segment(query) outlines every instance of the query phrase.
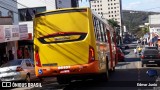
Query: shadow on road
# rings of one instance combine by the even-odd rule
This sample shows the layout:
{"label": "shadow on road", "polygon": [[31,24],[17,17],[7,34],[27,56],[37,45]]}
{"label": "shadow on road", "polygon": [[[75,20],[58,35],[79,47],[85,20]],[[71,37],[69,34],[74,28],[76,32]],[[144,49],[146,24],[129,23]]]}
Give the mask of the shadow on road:
{"label": "shadow on road", "polygon": [[125,61],[128,62],[135,62],[140,61],[140,58],[138,57],[136,58],[125,58]]}

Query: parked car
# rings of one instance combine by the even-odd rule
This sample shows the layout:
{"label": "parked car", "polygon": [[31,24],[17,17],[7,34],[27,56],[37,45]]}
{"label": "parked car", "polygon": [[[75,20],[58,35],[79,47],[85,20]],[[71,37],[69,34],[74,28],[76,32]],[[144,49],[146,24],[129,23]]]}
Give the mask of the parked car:
{"label": "parked car", "polygon": [[124,61],[125,58],[124,55],[123,51],[119,48],[117,48],[118,60],[119,61]]}
{"label": "parked car", "polygon": [[155,46],[146,46],[148,47],[144,47],[144,49],[157,49],[157,50],[159,49]]}
{"label": "parked car", "polygon": [[141,56],[141,60],[142,64],[141,64],[143,68],[144,64],[148,65],[146,64],[155,64],[160,65],[160,55],[158,50],[154,49],[148,49],[144,50]]}
{"label": "parked car", "polygon": [[143,48],[142,47],[141,53],[145,52],[144,51],[144,50],[149,49],[154,49],[158,50],[159,49],[155,46],[147,46]]}
{"label": "parked car", "polygon": [[1,65],[0,70],[0,80],[3,81],[21,81],[30,82],[32,78],[33,79],[34,79],[36,78],[35,73],[33,60],[31,59],[19,59],[15,60],[12,60],[6,63]]}

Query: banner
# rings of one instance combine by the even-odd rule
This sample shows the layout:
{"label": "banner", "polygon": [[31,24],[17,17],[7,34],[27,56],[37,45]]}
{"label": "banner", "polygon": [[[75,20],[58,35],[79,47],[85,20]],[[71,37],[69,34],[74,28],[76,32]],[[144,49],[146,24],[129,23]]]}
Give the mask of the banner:
{"label": "banner", "polygon": [[28,29],[27,24],[23,24],[25,25],[0,25],[0,43],[5,42],[11,41],[22,40],[28,39]]}
{"label": "banner", "polygon": [[28,29],[27,24],[23,24],[25,25],[19,25],[19,35],[20,33],[19,39],[21,40],[28,39]]}
{"label": "banner", "polygon": [[19,26],[17,25],[13,25],[12,28],[12,40],[19,40]]}

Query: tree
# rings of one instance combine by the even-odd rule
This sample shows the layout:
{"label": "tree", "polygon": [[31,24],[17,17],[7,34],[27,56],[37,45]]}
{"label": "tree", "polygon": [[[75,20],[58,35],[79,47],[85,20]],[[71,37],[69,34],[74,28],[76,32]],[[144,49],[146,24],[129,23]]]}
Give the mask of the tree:
{"label": "tree", "polygon": [[113,19],[108,19],[110,20],[107,20],[109,24],[110,25],[114,28],[117,27],[121,27],[117,24],[119,23]]}
{"label": "tree", "polygon": [[148,34],[149,30],[148,26],[144,26],[146,27],[141,27],[140,29],[140,27],[136,29],[138,30],[135,30],[135,34],[136,34],[138,38],[143,37],[147,32]]}
{"label": "tree", "polygon": [[117,28],[121,27],[117,24],[119,23],[113,19],[108,19],[110,20],[107,20],[109,25],[110,25],[114,28],[116,33],[115,32],[116,36],[116,40],[117,44],[121,44],[118,42],[121,41],[120,38],[120,33],[119,35],[120,32],[116,30],[120,30]]}

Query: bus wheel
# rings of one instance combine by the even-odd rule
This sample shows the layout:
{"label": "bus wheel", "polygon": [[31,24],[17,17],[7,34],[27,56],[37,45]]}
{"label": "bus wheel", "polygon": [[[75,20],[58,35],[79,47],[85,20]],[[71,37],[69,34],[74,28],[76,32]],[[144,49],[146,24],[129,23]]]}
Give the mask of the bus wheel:
{"label": "bus wheel", "polygon": [[101,81],[105,81],[104,82],[108,81],[109,77],[109,69],[108,62],[108,58],[106,58],[106,72],[101,74]]}
{"label": "bus wheel", "polygon": [[57,76],[57,82],[60,84],[68,84],[71,80],[68,78],[64,76]]}

